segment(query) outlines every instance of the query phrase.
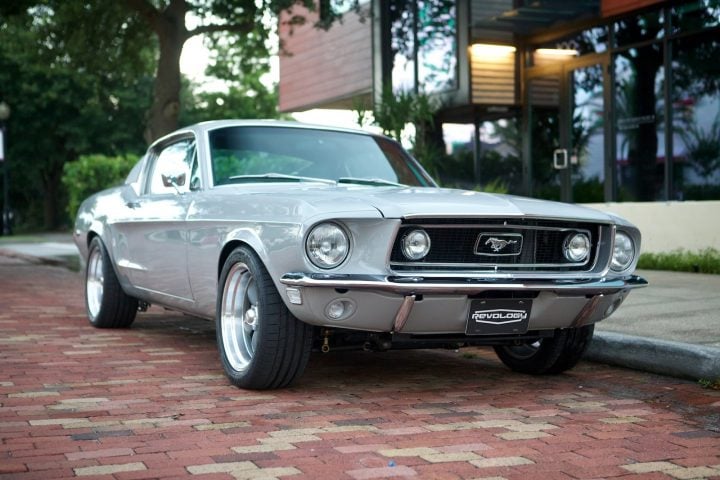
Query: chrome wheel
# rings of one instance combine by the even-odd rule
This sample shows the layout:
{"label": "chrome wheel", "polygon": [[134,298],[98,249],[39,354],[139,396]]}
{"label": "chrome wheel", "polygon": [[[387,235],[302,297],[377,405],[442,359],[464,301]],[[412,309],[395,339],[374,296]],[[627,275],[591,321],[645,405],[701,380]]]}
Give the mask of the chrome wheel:
{"label": "chrome wheel", "polygon": [[228,273],[223,292],[220,316],[223,346],[230,366],[236,371],[242,371],[247,368],[254,356],[258,340],[257,330],[260,312],[258,302],[258,291],[254,276],[245,263],[235,263]]}
{"label": "chrome wheel", "polygon": [[86,288],[87,306],[91,319],[96,318],[100,311],[102,303],[104,290],[103,261],[101,249],[94,248],[91,253],[88,262],[86,281]]}

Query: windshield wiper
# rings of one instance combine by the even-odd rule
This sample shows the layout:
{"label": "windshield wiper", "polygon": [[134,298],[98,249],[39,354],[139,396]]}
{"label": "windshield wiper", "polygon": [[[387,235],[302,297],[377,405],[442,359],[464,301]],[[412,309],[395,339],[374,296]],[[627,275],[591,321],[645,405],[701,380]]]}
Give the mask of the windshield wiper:
{"label": "windshield wiper", "polygon": [[346,183],[347,184],[353,184],[375,186],[389,186],[404,187],[405,185],[398,183],[378,178],[364,178],[346,177],[342,177],[337,180],[338,184]]}
{"label": "windshield wiper", "polygon": [[241,175],[231,176],[226,180],[230,183],[244,183],[267,182],[318,182],[328,184],[336,184],[333,180],[312,177],[308,177],[284,174],[276,173],[269,173],[265,174],[259,174]]}

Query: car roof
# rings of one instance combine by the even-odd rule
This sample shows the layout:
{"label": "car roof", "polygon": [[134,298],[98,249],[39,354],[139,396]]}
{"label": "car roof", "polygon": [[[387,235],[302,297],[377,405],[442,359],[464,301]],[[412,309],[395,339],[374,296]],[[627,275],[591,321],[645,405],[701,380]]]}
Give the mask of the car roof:
{"label": "car roof", "polygon": [[302,129],[332,131],[349,133],[373,136],[373,133],[358,129],[303,123],[294,121],[268,120],[259,119],[255,120],[227,119],[201,122],[181,128],[153,142],[153,146],[163,143],[168,139],[174,137],[179,134],[192,132],[197,136],[201,135],[208,131],[226,127],[241,126],[251,126],[295,128]]}

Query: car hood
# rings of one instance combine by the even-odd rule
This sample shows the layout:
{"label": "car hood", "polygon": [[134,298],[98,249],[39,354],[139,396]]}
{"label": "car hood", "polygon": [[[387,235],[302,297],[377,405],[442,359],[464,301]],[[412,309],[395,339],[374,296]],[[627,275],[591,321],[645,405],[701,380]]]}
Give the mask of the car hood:
{"label": "car hood", "polygon": [[[431,217],[482,217],[495,216],[504,217],[523,216],[570,219],[578,219],[602,222],[611,222],[610,216],[589,208],[576,205],[522,197],[461,190],[425,188],[415,189],[388,189],[376,188],[372,190],[366,189],[362,195],[386,217],[394,218]],[[347,192],[354,195],[358,192]]]}
{"label": "car hood", "polygon": [[524,217],[522,216],[579,220],[611,223],[617,220],[614,217],[593,209],[576,205],[522,197],[443,188],[421,188],[342,185],[275,185],[268,190],[269,185],[265,185],[262,191],[263,196],[269,194],[275,202],[283,198],[304,203],[311,211],[305,212],[312,216],[321,215],[349,214],[373,208],[386,218],[479,217]]}

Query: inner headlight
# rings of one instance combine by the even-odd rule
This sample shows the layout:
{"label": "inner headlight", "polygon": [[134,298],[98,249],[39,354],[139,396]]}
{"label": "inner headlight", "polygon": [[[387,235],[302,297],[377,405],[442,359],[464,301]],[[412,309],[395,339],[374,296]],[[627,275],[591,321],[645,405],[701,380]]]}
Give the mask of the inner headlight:
{"label": "inner headlight", "polygon": [[430,252],[431,242],[429,235],[421,229],[411,231],[404,236],[402,240],[402,250],[405,257],[411,260],[419,260],[425,257]]}
{"label": "inner headlight", "polygon": [[328,269],[336,267],[342,263],[347,257],[349,250],[349,240],[347,235],[343,229],[334,223],[321,223],[314,227],[308,235],[306,242],[306,252],[308,257],[313,264],[324,269]]}
{"label": "inner headlight", "polygon": [[568,235],[563,244],[563,252],[566,259],[575,263],[584,261],[589,255],[591,246],[590,241],[587,235],[583,233],[573,233]]}
{"label": "inner headlight", "polygon": [[611,265],[611,269],[618,272],[625,270],[630,266],[634,259],[635,255],[635,247],[631,238],[626,234],[622,232],[616,232],[614,242],[613,255]]}

